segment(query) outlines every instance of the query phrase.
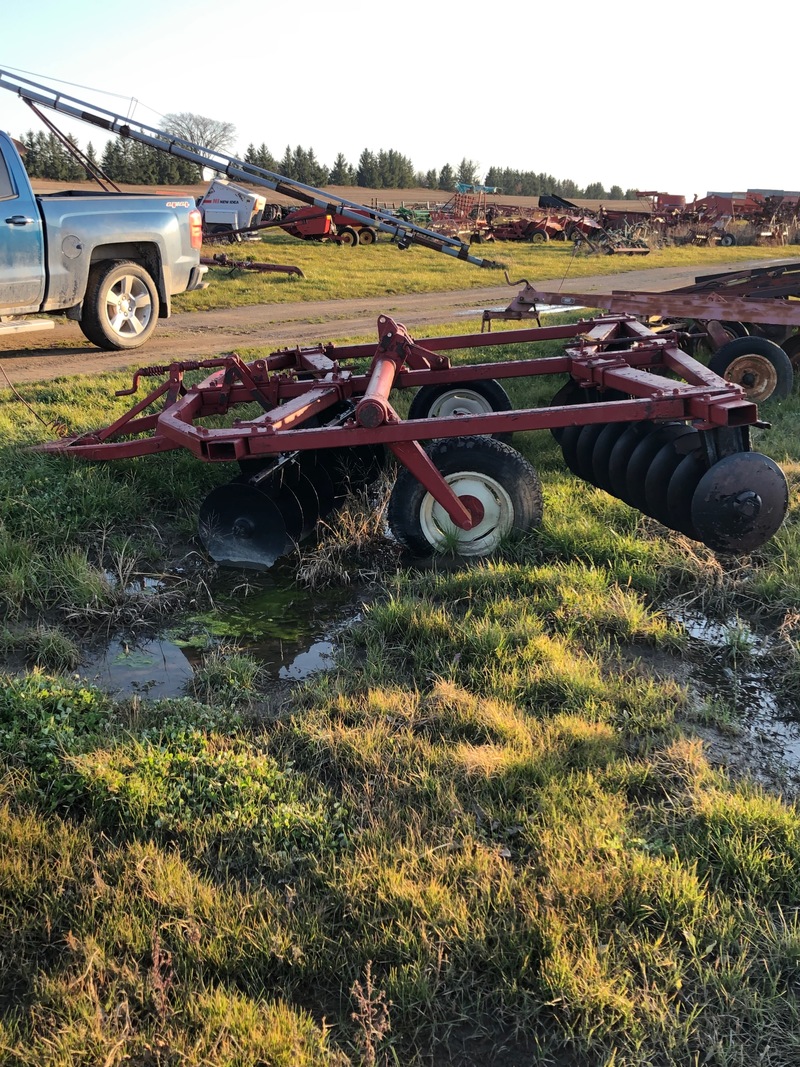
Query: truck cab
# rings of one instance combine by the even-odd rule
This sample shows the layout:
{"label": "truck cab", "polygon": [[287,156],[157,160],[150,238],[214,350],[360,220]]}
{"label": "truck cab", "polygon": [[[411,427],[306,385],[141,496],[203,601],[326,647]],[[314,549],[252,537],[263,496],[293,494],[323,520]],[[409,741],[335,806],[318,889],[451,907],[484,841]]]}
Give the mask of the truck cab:
{"label": "truck cab", "polygon": [[206,267],[200,264],[203,222],[192,197],[164,193],[142,194],[72,190],[38,196],[34,193],[16,142],[0,131],[0,333],[48,329],[55,324],[44,315],[64,314],[78,323],[87,340],[107,350],[135,349],[145,343],[160,319],[170,316],[172,295],[205,287]]}
{"label": "truck cab", "polygon": [[43,224],[27,175],[22,165],[19,154],[11,138],[0,132],[0,245],[0,315],[5,309],[14,308],[17,314],[38,311],[44,299],[45,287],[45,254]]}

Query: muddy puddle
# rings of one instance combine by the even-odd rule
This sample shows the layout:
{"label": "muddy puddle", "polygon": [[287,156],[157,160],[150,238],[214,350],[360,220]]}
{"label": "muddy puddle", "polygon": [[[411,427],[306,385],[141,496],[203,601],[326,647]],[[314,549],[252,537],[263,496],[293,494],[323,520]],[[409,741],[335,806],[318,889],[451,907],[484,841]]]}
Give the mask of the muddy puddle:
{"label": "muddy puddle", "polygon": [[674,604],[664,607],[664,614],[683,628],[691,642],[691,661],[688,671],[688,682],[699,720],[695,728],[705,742],[712,762],[726,766],[735,773],[744,773],[766,786],[793,795],[800,795],[800,706],[780,694],[776,666],[777,641],[774,637],[757,632],[738,617],[716,622],[698,611],[686,609]]}
{"label": "muddy puddle", "polygon": [[349,586],[310,590],[298,586],[292,574],[249,575],[243,582],[240,572],[224,572],[211,590],[212,608],[173,623],[168,630],[149,638],[114,637],[107,646],[87,659],[77,673],[115,695],[139,694],[152,699],[185,695],[194,672],[207,652],[214,648],[241,650],[256,658],[269,681],[298,681],[332,667],[341,633],[360,619],[367,591]]}

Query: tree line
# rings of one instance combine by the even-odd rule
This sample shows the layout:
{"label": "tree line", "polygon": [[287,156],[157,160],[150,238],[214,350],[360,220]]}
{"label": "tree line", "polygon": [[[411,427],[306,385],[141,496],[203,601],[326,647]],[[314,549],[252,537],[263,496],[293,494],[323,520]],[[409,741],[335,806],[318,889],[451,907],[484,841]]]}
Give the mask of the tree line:
{"label": "tree line", "polygon": [[[636,191],[613,185],[607,189],[598,181],[583,187],[568,179],[557,179],[553,175],[492,166],[481,177],[477,164],[465,157],[456,167],[446,162],[440,169],[417,170],[409,158],[394,149],[373,151],[365,148],[355,165],[349,163],[343,153],[338,153],[330,169],[317,159],[313,148],[287,146],[280,160],[273,156],[264,143],[257,147],[251,143],[245,152],[244,161],[269,171],[312,186],[340,185],[376,189],[401,189],[418,187],[449,194],[455,190],[457,183],[486,185],[506,194],[531,196],[554,194],[569,199],[634,199]],[[195,164],[134,141],[111,139],[99,159],[91,141],[84,150],[86,157],[116,183],[151,185],[198,184],[202,182],[201,169]],[[26,149],[25,164],[30,177],[62,181],[84,181],[91,177],[86,168],[74,158],[54,134],[29,131],[20,138]]]}

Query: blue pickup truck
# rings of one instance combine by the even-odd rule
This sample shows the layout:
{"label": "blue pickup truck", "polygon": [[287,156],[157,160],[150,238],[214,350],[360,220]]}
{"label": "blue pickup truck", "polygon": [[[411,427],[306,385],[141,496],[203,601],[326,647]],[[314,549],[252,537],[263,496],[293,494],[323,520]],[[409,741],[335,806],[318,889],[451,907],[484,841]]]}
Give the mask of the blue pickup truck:
{"label": "blue pickup truck", "polygon": [[15,142],[0,131],[0,334],[52,328],[54,320],[40,313],[62,314],[78,322],[86,339],[106,350],[134,349],[144,344],[155,328],[159,318],[169,317],[171,295],[204,287],[205,266],[200,265],[202,219],[193,199],[184,195],[109,193],[78,190],[35,196]]}

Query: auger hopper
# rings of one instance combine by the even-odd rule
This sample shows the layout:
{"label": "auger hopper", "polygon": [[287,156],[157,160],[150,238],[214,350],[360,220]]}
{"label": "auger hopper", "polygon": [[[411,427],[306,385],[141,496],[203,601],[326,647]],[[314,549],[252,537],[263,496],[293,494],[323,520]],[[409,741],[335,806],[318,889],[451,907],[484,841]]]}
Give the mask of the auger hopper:
{"label": "auger hopper", "polygon": [[[199,508],[199,534],[210,556],[222,564],[267,568],[332,514],[352,490],[367,486],[384,471],[387,452],[398,464],[387,516],[394,535],[416,555],[446,547],[468,557],[491,554],[507,536],[531,533],[542,520],[542,495],[536,471],[508,442],[512,434],[548,429],[557,438],[569,470],[669,527],[720,552],[747,553],[765,543],[779,529],[789,505],[784,474],[770,458],[750,450],[750,427],[758,424],[758,411],[739,386],[724,380],[681,350],[674,336],[657,335],[630,316],[616,315],[569,325],[415,340],[387,315],[378,319],[378,344],[284,349],[248,364],[235,355],[140,369],[126,395],[135,393],[143,379],[161,378],[155,388],[110,425],[93,432],[48,443],[41,448],[99,461],[186,448],[201,462],[236,464],[236,477],[209,495]],[[445,352],[501,345],[521,346],[555,338],[566,342],[560,356],[452,365]],[[542,374],[557,380],[549,406],[515,409],[503,384]],[[391,401],[400,390],[414,390],[407,419],[401,419]],[[207,376],[191,385],[187,374],[207,370]],[[242,409],[256,402],[258,414]]]}

